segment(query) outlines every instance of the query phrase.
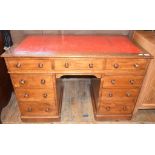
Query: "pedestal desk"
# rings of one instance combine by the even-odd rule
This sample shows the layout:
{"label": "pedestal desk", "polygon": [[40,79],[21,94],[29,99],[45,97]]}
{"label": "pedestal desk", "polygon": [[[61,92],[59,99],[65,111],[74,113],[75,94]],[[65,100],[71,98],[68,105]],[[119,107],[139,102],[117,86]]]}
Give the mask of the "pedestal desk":
{"label": "pedestal desk", "polygon": [[8,50],[2,55],[5,59],[6,64],[12,81],[19,106],[21,114],[22,121],[27,122],[43,122],[58,121],[60,120],[62,99],[64,89],[62,79],[65,76],[88,76],[91,80],[90,90],[92,101],[95,119],[98,120],[109,120],[113,119],[117,120],[124,119],[131,119],[143,81],[146,72],[150,61],[152,57],[149,53],[141,49],[135,45],[125,36],[101,36],[81,35],[75,36],[71,35],[61,36],[56,35],[52,36],[29,36],[22,41],[17,48]]}

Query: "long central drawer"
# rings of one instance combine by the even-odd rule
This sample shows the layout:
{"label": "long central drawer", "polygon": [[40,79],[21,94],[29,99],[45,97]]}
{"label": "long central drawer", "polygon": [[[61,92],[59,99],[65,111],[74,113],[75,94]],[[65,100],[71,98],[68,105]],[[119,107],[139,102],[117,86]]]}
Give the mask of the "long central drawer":
{"label": "long central drawer", "polygon": [[54,62],[55,70],[60,70],[64,71],[65,69],[65,71],[76,70],[103,70],[105,65],[105,60],[103,59],[88,59],[80,58],[82,59],[75,58],[71,58],[69,59],[55,59]]}

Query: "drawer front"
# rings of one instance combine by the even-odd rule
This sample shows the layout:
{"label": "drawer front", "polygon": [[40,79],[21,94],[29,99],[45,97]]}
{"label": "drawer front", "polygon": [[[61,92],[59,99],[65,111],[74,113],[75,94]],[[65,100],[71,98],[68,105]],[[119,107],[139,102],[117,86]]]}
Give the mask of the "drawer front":
{"label": "drawer front", "polygon": [[147,66],[148,62],[146,59],[107,59],[106,65],[106,69],[111,70],[145,70]]}
{"label": "drawer front", "polygon": [[53,77],[52,75],[48,75],[34,74],[11,74],[11,78],[14,86],[16,88],[51,88],[52,90],[53,86]]}
{"label": "drawer front", "polygon": [[7,59],[6,60],[7,66],[9,71],[12,72],[22,72],[31,71],[35,72],[40,71],[42,72],[47,71],[51,71],[52,67],[52,64],[50,60],[46,59],[31,59],[33,58],[28,59],[22,58],[23,59],[17,58],[15,59],[9,58]]}
{"label": "drawer front", "polygon": [[128,114],[132,114],[132,113],[134,109],[134,105],[132,104],[105,104],[101,106],[100,106],[98,110],[99,115],[100,114],[107,115],[119,115]]}
{"label": "drawer front", "polygon": [[106,101],[104,102],[108,101],[113,103],[114,101],[114,103],[117,102],[131,102],[135,103],[139,93],[139,89],[102,89],[102,97],[101,97],[103,102]]}
{"label": "drawer front", "polygon": [[58,114],[58,110],[57,109],[54,105],[53,103],[47,102],[39,103],[41,102],[20,102],[19,106],[20,108],[21,115],[33,116],[37,115],[35,116],[44,116],[48,115],[53,116]]}
{"label": "drawer front", "polygon": [[102,87],[105,88],[120,88],[118,87],[124,88],[122,87],[127,88],[125,87],[129,88],[140,87],[143,81],[143,76],[105,76],[104,78],[103,76],[102,83]]}
{"label": "drawer front", "polygon": [[102,70],[104,67],[104,62],[106,61],[102,60],[99,60],[95,59],[97,60],[83,59],[58,59],[54,61],[55,63],[55,70]]}
{"label": "drawer front", "polygon": [[38,101],[44,101],[42,102],[47,101],[54,101],[54,91],[53,93],[52,89],[15,89],[17,99],[20,101],[36,101],[40,102]]}

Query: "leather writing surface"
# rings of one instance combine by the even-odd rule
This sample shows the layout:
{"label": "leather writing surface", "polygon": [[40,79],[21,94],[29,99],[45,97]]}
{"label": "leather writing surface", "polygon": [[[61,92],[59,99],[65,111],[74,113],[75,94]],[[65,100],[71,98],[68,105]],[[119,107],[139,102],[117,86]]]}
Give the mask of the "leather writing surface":
{"label": "leather writing surface", "polygon": [[137,47],[125,36],[102,36],[82,35],[77,35],[79,36],[71,35],[63,35],[65,36],[58,35],[50,36],[52,35],[48,36],[29,36],[22,41],[17,47],[14,52],[16,53],[25,52],[23,53],[32,52],[45,52],[58,53],[60,54],[65,52],[66,53],[79,53],[77,52],[84,53],[95,53],[99,54],[110,53],[141,53],[141,50]]}

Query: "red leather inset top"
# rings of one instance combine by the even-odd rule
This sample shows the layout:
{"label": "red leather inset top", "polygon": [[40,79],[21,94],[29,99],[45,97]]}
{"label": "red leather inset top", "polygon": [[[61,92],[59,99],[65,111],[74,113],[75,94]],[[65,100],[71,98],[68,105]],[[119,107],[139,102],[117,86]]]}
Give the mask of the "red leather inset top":
{"label": "red leather inset top", "polygon": [[82,53],[94,53],[98,54],[111,53],[139,53],[142,51],[137,47],[125,36],[102,36],[82,35],[78,36],[72,35],[63,35],[65,36],[58,35],[50,36],[52,35],[48,36],[29,36],[23,40],[15,50],[14,52],[17,53],[24,52],[49,52],[58,53],[60,54],[66,52],[70,52],[69,53],[73,52],[78,53],[78,52]]}

